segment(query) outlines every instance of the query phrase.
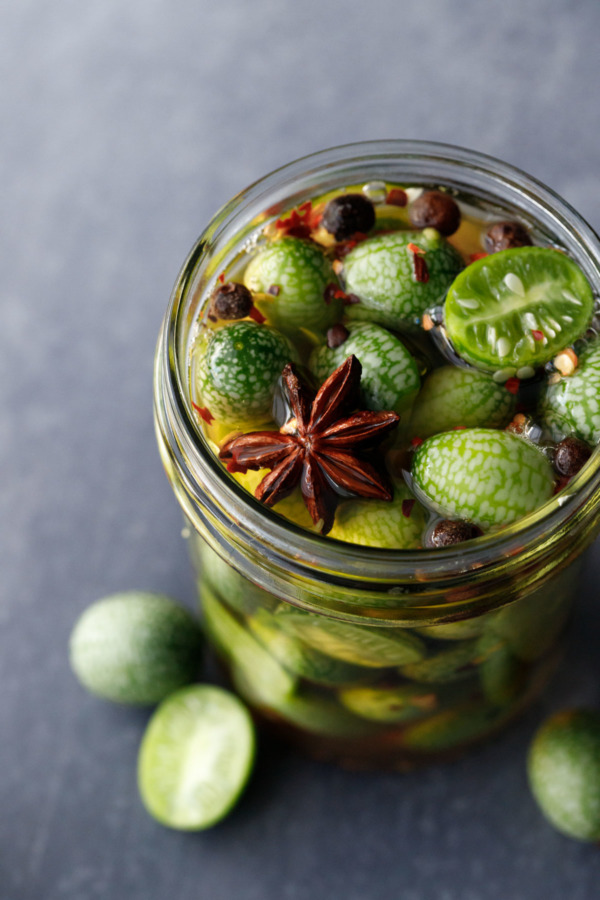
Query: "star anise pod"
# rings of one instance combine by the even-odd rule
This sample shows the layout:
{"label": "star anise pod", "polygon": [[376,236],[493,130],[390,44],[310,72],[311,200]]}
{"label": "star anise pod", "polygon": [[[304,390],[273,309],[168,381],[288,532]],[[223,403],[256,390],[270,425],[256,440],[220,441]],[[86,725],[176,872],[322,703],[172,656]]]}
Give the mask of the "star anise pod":
{"label": "star anise pod", "polygon": [[388,477],[364,457],[363,452],[381,441],[400,421],[396,412],[363,410],[355,411],[358,401],[362,367],[356,356],[349,356],[322,385],[316,395],[301,378],[292,363],[285,366],[282,378],[292,416],[279,431],[261,431],[240,435],[226,442],[219,453],[231,473],[266,468],[272,469],[255,489],[255,497],[270,508],[285,497],[300,483],[303,498],[315,525],[322,523],[321,533],[325,534],[332,528],[338,497],[361,497],[392,500],[392,488]]}

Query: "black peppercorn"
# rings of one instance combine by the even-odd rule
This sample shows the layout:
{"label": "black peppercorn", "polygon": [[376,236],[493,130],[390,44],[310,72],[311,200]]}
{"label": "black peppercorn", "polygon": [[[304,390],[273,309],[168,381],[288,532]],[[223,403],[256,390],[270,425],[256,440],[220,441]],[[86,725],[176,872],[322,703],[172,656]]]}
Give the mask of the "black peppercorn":
{"label": "black peppercorn", "polygon": [[245,318],[249,313],[253,305],[252,293],[243,284],[235,282],[230,282],[219,286],[213,293],[211,311],[218,319],[238,319]]}
{"label": "black peppercorn", "polygon": [[417,228],[423,228],[430,227],[435,229],[444,236],[452,235],[458,229],[461,219],[460,209],[454,199],[448,194],[433,190],[422,193],[411,205],[409,209],[409,218],[412,225]]}
{"label": "black peppercorn", "polygon": [[321,221],[324,228],[335,237],[336,241],[347,240],[357,233],[366,233],[375,225],[375,210],[371,201],[362,194],[342,194],[329,201],[325,207]]}
{"label": "black peppercorn", "polygon": [[327,345],[331,350],[340,346],[348,339],[349,331],[341,322],[329,328],[327,332]]}
{"label": "black peppercorn", "polygon": [[571,477],[577,474],[590,457],[592,452],[591,448],[583,441],[574,437],[566,437],[556,446],[554,457],[554,467],[559,474],[564,476]]}
{"label": "black peppercorn", "polygon": [[439,548],[459,543],[481,536],[483,532],[478,526],[464,521],[446,520],[440,520],[426,537],[426,545],[431,548]]}
{"label": "black peppercorn", "polygon": [[530,235],[522,224],[518,222],[505,221],[495,223],[490,226],[485,236],[484,242],[486,250],[490,253],[499,252],[503,250],[512,248],[532,245],[532,241]]}

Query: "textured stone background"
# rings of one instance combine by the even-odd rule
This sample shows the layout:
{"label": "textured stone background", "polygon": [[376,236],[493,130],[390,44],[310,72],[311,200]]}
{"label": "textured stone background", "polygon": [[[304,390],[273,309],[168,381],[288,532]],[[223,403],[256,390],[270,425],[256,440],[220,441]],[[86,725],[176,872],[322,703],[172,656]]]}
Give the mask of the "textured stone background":
{"label": "textured stone background", "polygon": [[246,798],[227,822],[201,836],[168,832],[146,817],[137,796],[134,773],[137,748],[147,714],[114,708],[84,695],[68,670],[66,647],[72,623],[86,604],[114,589],[140,587],[166,591],[193,605],[192,582],[180,533],[180,515],[159,463],[151,423],[151,375],[154,344],[171,285],[187,251],[210,215],[237,190],[281,163],[329,145],[379,137],[408,137],[448,141],[490,153],[528,170],[570,200],[596,227],[600,226],[598,101],[600,5],[594,0],[507,0],[502,4],[465,0],[372,0],[368,3],[201,0],[19,1],[0,11],[0,219],[1,237],[0,420],[1,499],[0,588],[0,897],[4,900],[164,900],[282,900],[522,900],[587,900],[596,895],[600,874],[599,850],[563,839],[544,823],[526,789],[523,753],[541,715],[566,703],[600,703],[598,584],[600,550],[592,554],[567,662],[543,703],[503,739],[456,764],[407,776],[352,774],[311,763],[278,746],[266,746]]}

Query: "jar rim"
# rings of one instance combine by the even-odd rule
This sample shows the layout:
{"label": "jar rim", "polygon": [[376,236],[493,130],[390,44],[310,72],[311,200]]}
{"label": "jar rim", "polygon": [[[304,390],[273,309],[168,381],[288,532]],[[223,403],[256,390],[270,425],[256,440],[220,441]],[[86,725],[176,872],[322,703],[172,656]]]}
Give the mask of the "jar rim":
{"label": "jar rim", "polygon": [[[409,161],[423,170],[425,159],[431,164],[476,174],[496,194],[501,185],[544,208],[563,235],[572,234],[574,244],[585,259],[585,269],[596,294],[600,294],[600,239],[580,215],[548,187],[522,171],[491,156],[444,143],[395,139],[348,144],[304,156],[266,175],[235,196],[211,221],[187,257],[174,287],[159,339],[155,372],[155,404],[158,428],[172,463],[176,466],[187,500],[178,494],[188,516],[200,503],[214,520],[231,529],[231,540],[242,545],[247,542],[291,564],[290,577],[310,578],[315,572],[342,583],[398,583],[414,580],[416,571],[425,573],[425,579],[448,578],[482,567],[491,572],[497,563],[528,548],[532,553],[544,543],[560,542],[567,521],[598,515],[600,508],[600,451],[597,447],[588,463],[565,490],[522,518],[498,531],[453,547],[435,549],[397,550],[351,544],[308,531],[263,506],[223,469],[196,423],[182,373],[187,369],[180,329],[190,323],[184,306],[199,269],[242,211],[247,219],[266,208],[269,195],[283,196],[300,179],[347,169],[358,164]],[[464,186],[472,191],[473,183]]]}

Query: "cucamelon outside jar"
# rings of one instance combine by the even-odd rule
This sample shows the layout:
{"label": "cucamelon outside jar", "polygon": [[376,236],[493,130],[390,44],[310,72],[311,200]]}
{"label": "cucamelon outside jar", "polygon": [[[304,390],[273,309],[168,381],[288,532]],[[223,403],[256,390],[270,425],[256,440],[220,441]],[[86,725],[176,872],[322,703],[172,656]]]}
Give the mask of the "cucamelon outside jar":
{"label": "cucamelon outside jar", "polygon": [[[216,286],[246,268],[267,232],[295,211],[299,223],[311,200],[360,189],[380,203],[395,192],[439,188],[457,198],[467,216],[461,251],[483,256],[477,228],[494,219],[518,220],[529,228],[536,244],[558,248],[578,264],[597,298],[600,294],[600,241],[586,223],[554,193],[522,172],[488,157],[447,145],[402,141],[377,141],[331,149],[295,162],[262,179],[237,196],[213,218],[187,258],[174,289],[157,347],[154,390],[157,438],[165,469],[185,517],[206,632],[233,685],[258,716],[315,757],[356,765],[402,768],[447,757],[500,730],[539,693],[555,667],[576,589],[581,554],[597,534],[600,517],[600,462],[597,451],[563,489],[512,523],[460,543],[433,549],[414,542],[408,549],[360,544],[336,526],[326,538],[306,518],[306,509],[293,496],[269,510],[246,488],[257,483],[230,473],[218,457],[220,437],[205,426],[212,420],[194,396],[193,352],[209,315]],[[409,405],[400,412],[399,440],[410,441],[410,420],[427,432],[427,407],[415,416]],[[408,337],[424,377],[429,363],[416,327]],[[399,217],[392,228],[408,228],[401,205],[388,213]],[[360,322],[364,311],[357,307],[349,321]],[[496,381],[515,381],[514,369]],[[333,323],[314,320],[316,332]],[[401,510],[409,518],[413,501]]]}

